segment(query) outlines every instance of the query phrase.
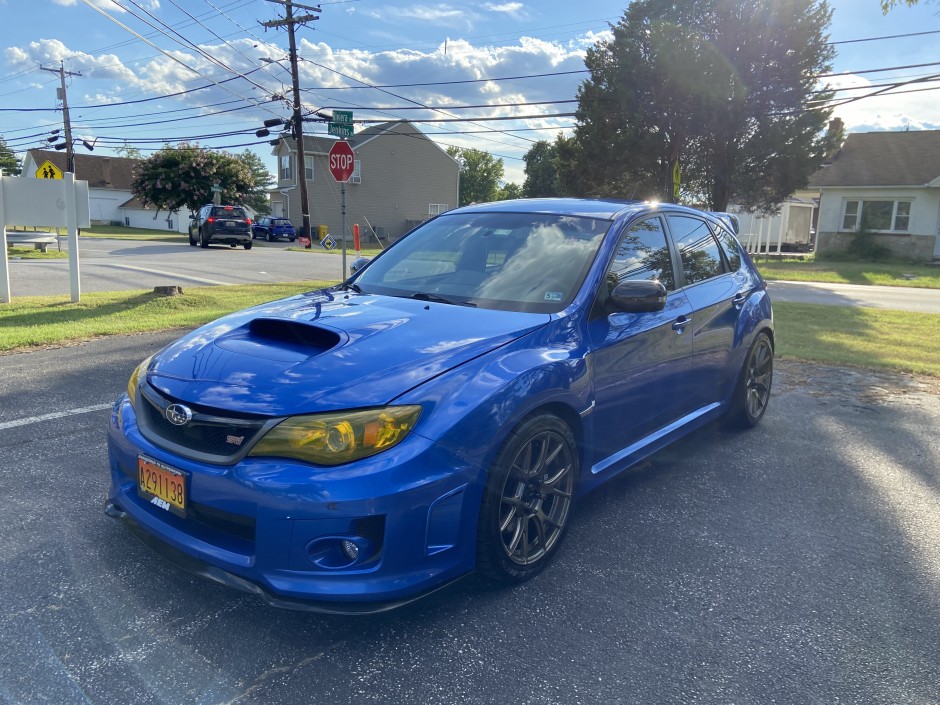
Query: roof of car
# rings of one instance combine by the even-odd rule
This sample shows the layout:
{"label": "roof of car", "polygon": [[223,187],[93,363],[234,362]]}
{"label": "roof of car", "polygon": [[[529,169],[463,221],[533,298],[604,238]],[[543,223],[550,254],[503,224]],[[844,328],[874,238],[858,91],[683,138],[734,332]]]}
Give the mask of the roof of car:
{"label": "roof of car", "polygon": [[[613,220],[617,218],[648,210],[654,207],[652,203],[647,201],[635,201],[616,199],[543,198],[537,199],[516,199],[476,204],[457,209],[462,212],[513,212],[546,213]],[[673,204],[662,204],[663,208],[699,214],[704,214],[700,211]]]}

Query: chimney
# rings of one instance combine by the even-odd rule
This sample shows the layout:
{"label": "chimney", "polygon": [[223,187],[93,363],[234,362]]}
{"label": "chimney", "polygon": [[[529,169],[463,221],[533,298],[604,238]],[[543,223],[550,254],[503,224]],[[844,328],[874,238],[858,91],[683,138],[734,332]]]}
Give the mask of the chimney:
{"label": "chimney", "polygon": [[826,166],[832,163],[843,144],[845,140],[844,131],[844,123],[842,119],[838,117],[834,117],[829,121],[826,136],[831,141],[829,145],[830,149],[826,155],[822,166]]}
{"label": "chimney", "polygon": [[102,176],[103,185],[106,187],[111,187],[111,170],[110,159],[107,157],[103,157],[101,162]]}

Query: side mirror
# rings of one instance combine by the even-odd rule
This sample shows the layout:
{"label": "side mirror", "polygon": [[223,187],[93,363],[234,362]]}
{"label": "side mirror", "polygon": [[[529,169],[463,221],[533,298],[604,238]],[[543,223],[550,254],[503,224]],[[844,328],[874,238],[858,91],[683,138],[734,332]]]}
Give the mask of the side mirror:
{"label": "side mirror", "polygon": [[607,306],[609,310],[634,313],[659,311],[665,307],[667,296],[667,290],[661,282],[654,280],[624,280],[617,284],[608,299]]}
{"label": "side mirror", "polygon": [[350,275],[355,274],[367,264],[370,262],[370,258],[364,257],[359,257],[352,262],[349,268],[350,270]]}

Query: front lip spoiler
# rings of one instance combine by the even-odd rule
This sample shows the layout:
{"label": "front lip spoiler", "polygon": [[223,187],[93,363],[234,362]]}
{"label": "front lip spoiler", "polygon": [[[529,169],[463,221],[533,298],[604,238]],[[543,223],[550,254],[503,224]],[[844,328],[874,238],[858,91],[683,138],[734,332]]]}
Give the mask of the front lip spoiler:
{"label": "front lip spoiler", "polygon": [[339,602],[293,598],[276,595],[258,584],[194,557],[166,543],[144,530],[136,520],[118,506],[105,499],[105,514],[123,523],[139,540],[164,559],[187,572],[237,590],[257,595],[267,604],[276,608],[307,612],[340,615],[367,615],[383,613],[411,603],[451,586],[467,578],[471,573],[460,576],[424,592],[397,600],[374,602]]}

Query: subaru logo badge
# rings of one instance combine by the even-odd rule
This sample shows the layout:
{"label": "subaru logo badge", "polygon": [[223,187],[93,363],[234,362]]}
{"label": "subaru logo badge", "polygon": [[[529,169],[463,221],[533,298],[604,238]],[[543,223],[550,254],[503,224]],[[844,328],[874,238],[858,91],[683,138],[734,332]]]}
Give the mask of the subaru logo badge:
{"label": "subaru logo badge", "polygon": [[179,404],[172,404],[165,409],[165,418],[172,424],[178,426],[186,425],[192,418],[192,411],[186,406]]}

